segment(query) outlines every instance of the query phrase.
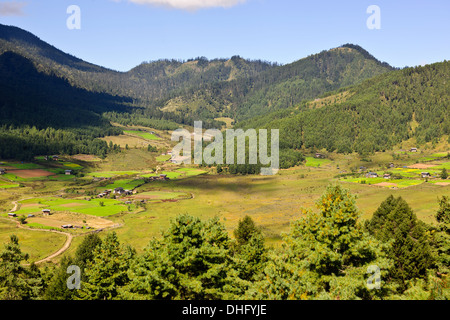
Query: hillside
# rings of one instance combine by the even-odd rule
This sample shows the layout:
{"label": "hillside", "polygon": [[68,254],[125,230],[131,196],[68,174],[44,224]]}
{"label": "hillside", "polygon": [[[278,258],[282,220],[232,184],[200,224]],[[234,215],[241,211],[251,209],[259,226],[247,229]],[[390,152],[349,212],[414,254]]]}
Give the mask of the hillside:
{"label": "hillside", "polygon": [[[65,79],[73,86],[94,92],[131,98],[134,106],[148,109],[147,114],[161,118],[159,110],[163,111],[170,120],[187,123],[193,118],[211,122],[213,118],[224,116],[240,120],[297,105],[302,101],[342,87],[359,83],[366,79],[394,69],[388,65],[377,60],[363,49],[354,45],[348,45],[322,52],[283,66],[259,60],[247,60],[235,55],[229,59],[216,59],[210,60],[200,57],[186,61],[171,60],[167,59],[143,63],[127,72],[118,72],[88,63],[59,50],[28,32],[15,27],[0,25],[0,53],[10,51],[20,54],[34,63],[38,71]],[[190,118],[180,120],[180,116]]]}
{"label": "hillside", "polygon": [[53,75],[47,75],[38,71],[30,60],[18,54],[8,51],[0,55],[0,108],[1,112],[0,125],[0,158],[30,159],[36,154],[69,153],[84,152],[98,154],[105,154],[107,146],[105,142],[93,138],[119,133],[120,131],[110,125],[100,114],[106,111],[126,111],[129,101],[104,94],[94,93],[71,86],[67,81]]}
{"label": "hillside", "polygon": [[428,142],[435,142],[444,135],[450,135],[450,84],[447,79],[450,72],[450,62],[446,61],[422,67],[410,68],[386,73],[368,80],[358,85],[327,94],[322,100],[329,99],[320,107],[315,107],[314,102],[304,103],[301,107],[273,113],[241,123],[241,127],[253,128],[259,127],[280,129],[280,144],[283,148],[306,149],[324,149],[345,153],[354,151],[364,154],[391,149],[394,145],[414,137],[419,145]]}
{"label": "hillside", "polygon": [[311,99],[332,90],[351,85],[360,83],[364,80],[395,69],[375,59],[362,48],[354,45],[345,45],[341,47],[319,53],[286,65],[271,68],[252,77],[243,77],[225,82],[217,82],[180,95],[173,95],[162,104],[165,108],[172,111],[175,109],[181,112],[187,112],[207,106],[208,111],[239,120],[246,119],[273,111],[292,107],[307,99]]}

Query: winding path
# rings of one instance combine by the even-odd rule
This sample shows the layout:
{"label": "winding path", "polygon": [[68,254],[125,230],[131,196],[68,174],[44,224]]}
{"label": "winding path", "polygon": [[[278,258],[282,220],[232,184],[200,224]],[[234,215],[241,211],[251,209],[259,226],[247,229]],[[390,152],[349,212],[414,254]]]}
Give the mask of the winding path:
{"label": "winding path", "polygon": [[[34,262],[34,264],[39,264],[50,261],[52,259],[60,255],[66,251],[70,246],[72,242],[74,236],[70,233],[55,230],[43,229],[36,229],[28,228],[22,225],[19,221],[15,221],[17,224],[18,228],[19,228],[32,231],[47,232],[51,232],[61,234],[66,236],[67,237],[66,241],[62,247],[59,250],[43,259],[42,259],[38,261]],[[14,212],[18,210],[18,205],[19,207],[18,201],[13,201],[14,207],[10,212]],[[105,230],[103,229],[98,229],[100,230],[95,230],[82,234],[85,235],[91,233],[99,232]],[[113,228],[117,228],[122,226],[122,224],[117,224],[112,227]],[[31,264],[24,264],[25,266],[29,266]],[[24,200],[26,199],[21,199]]]}

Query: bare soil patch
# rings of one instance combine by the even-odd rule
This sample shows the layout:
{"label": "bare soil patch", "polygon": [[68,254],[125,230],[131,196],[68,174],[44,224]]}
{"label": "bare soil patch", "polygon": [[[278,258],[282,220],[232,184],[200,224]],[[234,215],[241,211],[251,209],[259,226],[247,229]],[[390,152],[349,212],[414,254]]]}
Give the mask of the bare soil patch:
{"label": "bare soil patch", "polygon": [[42,224],[48,226],[60,228],[63,224],[64,225],[70,224],[80,226],[89,226],[97,229],[104,228],[112,227],[115,225],[112,221],[99,217],[92,216],[76,213],[70,213],[63,212],[59,213],[56,213],[49,216],[39,216],[32,218],[27,219],[30,222],[34,222]]}
{"label": "bare soil patch", "polygon": [[435,165],[426,164],[418,163],[416,164],[415,164],[408,166],[408,168],[413,169],[426,169],[431,168],[437,166]]}
{"label": "bare soil patch", "polygon": [[384,182],[380,182],[382,183],[373,184],[377,186],[388,187],[396,187],[398,186],[394,183]]}
{"label": "bare soil patch", "polygon": [[43,177],[51,176],[57,174],[41,169],[30,169],[28,170],[16,170],[14,171],[14,175],[15,175],[22,178],[26,178]]}
{"label": "bare soil patch", "polygon": [[438,182],[434,184],[442,186],[446,186],[450,185],[450,182]]}

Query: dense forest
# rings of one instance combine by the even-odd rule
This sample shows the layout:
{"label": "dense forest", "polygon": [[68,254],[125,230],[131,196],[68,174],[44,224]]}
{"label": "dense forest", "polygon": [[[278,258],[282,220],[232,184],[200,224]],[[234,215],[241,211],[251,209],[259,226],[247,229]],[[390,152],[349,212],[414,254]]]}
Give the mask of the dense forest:
{"label": "dense forest", "polygon": [[129,101],[125,98],[114,97],[104,94],[97,94],[73,87],[63,79],[38,72],[31,61],[13,52],[5,52],[0,57],[0,106],[1,110],[0,127],[0,158],[30,160],[36,155],[49,154],[65,154],[86,153],[104,156],[108,148],[105,142],[95,138],[122,133],[120,129],[111,126],[109,122],[100,115],[107,110],[127,111]]}
{"label": "dense forest", "polygon": [[[141,254],[137,254],[135,249],[121,242],[114,231],[102,239],[95,233],[85,237],[73,256],[64,257],[60,265],[38,269],[33,263],[28,267],[19,264],[28,258],[21,250],[18,238],[13,235],[0,253],[0,299],[97,300],[157,299],[208,300],[256,299],[260,300],[315,299],[352,300],[449,299],[450,227],[450,199],[446,197],[439,198],[439,209],[436,213],[438,224],[432,227],[419,220],[404,199],[391,196],[384,200],[371,219],[363,223],[353,195],[338,185],[330,185],[317,203],[317,209],[306,212],[302,219],[292,222],[290,232],[284,236],[284,246],[272,249],[265,245],[263,233],[248,215],[240,221],[232,239],[218,218],[204,221],[186,214],[176,217],[160,239],[151,240]],[[67,289],[68,269],[73,264],[81,269],[81,283],[78,289]]]}
{"label": "dense forest", "polygon": [[450,134],[450,102],[448,76],[450,72],[450,62],[445,61],[421,67],[411,68],[386,73],[365,81],[359,85],[341,89],[322,96],[323,104],[318,104],[314,101],[300,104],[297,108],[292,108],[238,123],[237,127],[248,128],[276,128],[280,130],[280,147],[290,149],[325,149],[331,152],[348,153],[355,151],[362,154],[388,150],[405,140],[415,136],[419,145],[429,142],[437,142],[440,137]]}

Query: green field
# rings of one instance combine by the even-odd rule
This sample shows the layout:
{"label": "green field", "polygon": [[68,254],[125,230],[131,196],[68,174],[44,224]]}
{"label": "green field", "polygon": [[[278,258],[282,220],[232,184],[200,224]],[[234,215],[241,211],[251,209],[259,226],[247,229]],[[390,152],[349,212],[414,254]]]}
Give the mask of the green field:
{"label": "green field", "polygon": [[129,179],[124,179],[122,180],[117,180],[113,183],[101,188],[102,189],[114,189],[120,187],[124,188],[126,190],[132,190],[141,185],[145,183],[146,182],[142,179],[135,179],[137,180]]}
{"label": "green field", "polygon": [[139,136],[140,137],[144,139],[151,140],[160,140],[160,138],[153,134],[148,132],[139,131],[135,130],[124,130],[124,133],[131,135]]}
{"label": "green field", "polygon": [[0,179],[0,187],[1,189],[5,189],[18,187],[21,185],[12,182]]}
{"label": "green field", "polygon": [[[15,213],[19,215],[21,214],[40,213],[43,208],[50,209],[52,212],[57,211],[66,211],[102,217],[114,215],[123,212],[127,211],[127,207],[121,201],[113,199],[92,199],[91,201],[75,199],[64,199],[51,197],[47,198],[38,198],[20,201],[21,207]],[[27,205],[26,207],[22,205]],[[100,204],[103,203],[103,206]]]}
{"label": "green field", "polygon": [[58,250],[62,247],[66,240],[66,236],[57,233],[36,231],[17,228],[15,223],[6,219],[0,219],[0,243],[4,243],[9,242],[9,238],[11,234],[15,234],[19,238],[19,242],[22,252],[28,253],[30,255],[29,262],[38,260],[46,257]]}
{"label": "green field", "polygon": [[170,160],[172,156],[170,155],[161,155],[157,157],[156,156],[156,161],[163,162]]}
{"label": "green field", "polygon": [[323,159],[312,157],[305,157],[306,163],[305,165],[308,167],[318,167],[327,164],[331,163],[331,160],[327,159]]}
{"label": "green field", "polygon": [[100,172],[92,172],[88,174],[89,176],[96,177],[100,177],[109,178],[117,176],[131,175],[129,176],[135,175],[140,173],[140,171],[102,171]]}

